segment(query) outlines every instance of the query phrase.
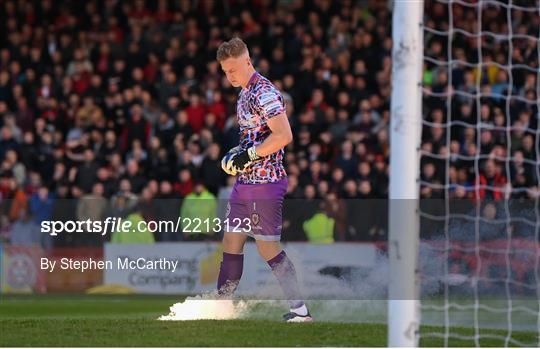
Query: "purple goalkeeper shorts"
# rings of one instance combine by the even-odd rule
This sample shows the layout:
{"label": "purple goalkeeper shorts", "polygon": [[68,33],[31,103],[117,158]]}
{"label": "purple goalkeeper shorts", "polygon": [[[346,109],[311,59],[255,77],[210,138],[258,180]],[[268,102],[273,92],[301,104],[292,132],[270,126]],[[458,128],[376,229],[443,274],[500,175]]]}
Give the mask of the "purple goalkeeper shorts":
{"label": "purple goalkeeper shorts", "polygon": [[225,232],[242,233],[252,237],[256,240],[271,241],[279,241],[281,236],[282,224],[282,214],[283,202],[288,186],[288,181],[286,177],[276,182],[261,184],[244,184],[236,182],[234,186],[228,203]]}

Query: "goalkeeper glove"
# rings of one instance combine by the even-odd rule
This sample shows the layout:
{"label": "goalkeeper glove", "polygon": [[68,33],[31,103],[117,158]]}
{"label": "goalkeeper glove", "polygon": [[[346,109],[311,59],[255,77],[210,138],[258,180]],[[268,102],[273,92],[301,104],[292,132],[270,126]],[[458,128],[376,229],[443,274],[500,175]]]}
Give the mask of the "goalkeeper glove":
{"label": "goalkeeper glove", "polygon": [[229,150],[226,155],[222,158],[221,165],[223,170],[228,174],[236,177],[237,171],[233,169],[232,161],[235,155],[241,152],[242,152],[240,145]]}
{"label": "goalkeeper glove", "polygon": [[234,155],[232,159],[232,169],[236,171],[241,173],[245,171],[248,167],[252,165],[252,163],[257,161],[261,159],[261,158],[256,152],[255,146],[253,146],[241,152]]}

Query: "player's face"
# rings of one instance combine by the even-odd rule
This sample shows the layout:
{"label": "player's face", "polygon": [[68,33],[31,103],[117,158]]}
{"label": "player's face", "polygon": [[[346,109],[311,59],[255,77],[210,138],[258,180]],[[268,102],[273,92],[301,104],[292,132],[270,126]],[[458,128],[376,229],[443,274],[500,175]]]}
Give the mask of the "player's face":
{"label": "player's face", "polygon": [[245,84],[246,76],[250,62],[248,56],[242,56],[236,58],[232,57],[225,60],[221,62],[221,67],[232,86],[237,87],[243,86]]}

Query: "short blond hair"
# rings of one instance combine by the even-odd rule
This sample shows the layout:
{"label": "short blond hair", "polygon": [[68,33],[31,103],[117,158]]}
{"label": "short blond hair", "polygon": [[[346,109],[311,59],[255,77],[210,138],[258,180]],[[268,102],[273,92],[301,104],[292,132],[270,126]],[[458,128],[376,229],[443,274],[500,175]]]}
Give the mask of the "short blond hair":
{"label": "short blond hair", "polygon": [[237,58],[239,57],[248,51],[247,46],[241,38],[235,37],[228,41],[223,42],[219,47],[217,51],[216,57],[218,62],[221,62],[229,58]]}

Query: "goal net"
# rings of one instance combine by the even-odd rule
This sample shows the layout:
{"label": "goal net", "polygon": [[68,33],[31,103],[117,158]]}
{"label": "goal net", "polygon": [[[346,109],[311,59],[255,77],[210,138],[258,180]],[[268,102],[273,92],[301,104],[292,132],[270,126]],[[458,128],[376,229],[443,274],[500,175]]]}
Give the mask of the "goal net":
{"label": "goal net", "polygon": [[540,4],[534,0],[466,0],[426,0],[424,4],[423,30],[422,105],[422,133],[419,150],[419,213],[420,241],[418,258],[422,320],[419,334],[420,338],[438,338],[441,345],[539,346],[540,329],[539,274],[540,252],[539,242],[540,220],[539,201],[540,185],[539,70]]}

